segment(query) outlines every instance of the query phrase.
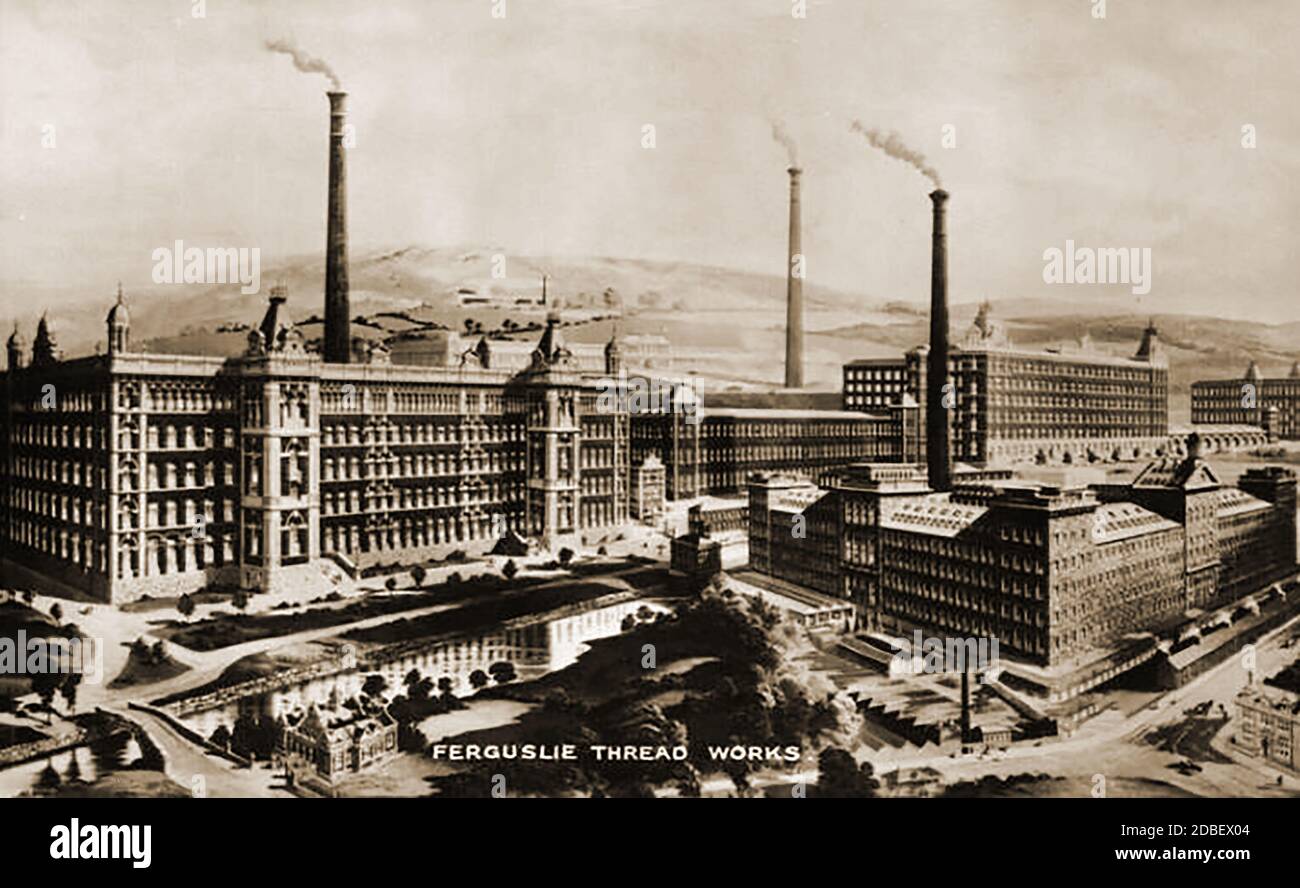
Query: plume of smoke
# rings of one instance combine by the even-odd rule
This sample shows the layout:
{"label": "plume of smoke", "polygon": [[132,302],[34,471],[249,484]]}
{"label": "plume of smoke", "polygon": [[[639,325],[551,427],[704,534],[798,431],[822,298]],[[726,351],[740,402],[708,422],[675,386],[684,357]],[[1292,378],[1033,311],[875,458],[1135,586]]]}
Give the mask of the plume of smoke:
{"label": "plume of smoke", "polygon": [[794,167],[798,166],[798,149],[795,141],[781,121],[777,120],[772,122],[772,138],[785,149],[789,166]]}
{"label": "plume of smoke", "polygon": [[929,164],[924,155],[906,145],[897,132],[891,131],[887,132],[867,127],[861,122],[854,120],[851,126],[852,131],[862,134],[871,146],[894,158],[904,161],[929,179],[936,188],[941,187],[940,177],[936,169]]}
{"label": "plume of smoke", "polygon": [[306,53],[289,41],[283,40],[266,40],[265,47],[270,51],[289,55],[296,69],[305,73],[318,73],[327,77],[330,81],[334,90],[341,90],[341,81],[326,62]]}

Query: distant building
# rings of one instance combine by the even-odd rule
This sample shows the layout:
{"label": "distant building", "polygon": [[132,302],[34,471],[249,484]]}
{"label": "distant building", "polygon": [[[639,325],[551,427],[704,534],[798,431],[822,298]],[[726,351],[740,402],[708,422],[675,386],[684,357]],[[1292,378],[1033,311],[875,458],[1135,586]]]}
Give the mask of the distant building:
{"label": "distant building", "polygon": [[795,482],[757,481],[750,488],[750,565],[756,570],[855,602],[865,626],[906,636],[916,629],[938,635],[996,638],[1003,652],[1049,668],[1123,645],[1128,635],[1178,623],[1187,612],[1214,609],[1296,572],[1296,480],[1290,470],[1272,467],[1248,470],[1235,489],[1223,487],[1192,441],[1189,457],[1154,460],[1131,485],[1061,487],[1020,482],[963,483],[960,472],[952,492],[932,493],[920,468],[906,465],[859,465],[831,475],[821,489]]}
{"label": "distant building", "polygon": [[[627,405],[603,395],[602,379],[617,371],[618,348],[600,347],[600,367],[589,370],[565,341],[559,316],[552,314],[535,342],[512,344],[509,361],[491,345],[455,367],[402,365],[388,351],[371,349],[350,363],[325,362],[308,350],[289,314],[285,289],[274,287],[261,324],[249,333],[245,354],[232,358],[145,353],[131,348],[129,317],[121,295],[106,320],[108,347],[104,354],[63,361],[49,319],[41,319],[30,356],[18,332],[9,338],[7,370],[0,376],[0,564],[24,581],[53,581],[111,603],[192,592],[220,582],[257,590],[331,588],[336,559],[358,566],[487,550],[508,530],[538,541],[546,548],[578,544],[585,533],[624,525],[628,521],[629,437]],[[513,356],[522,349],[529,359],[521,369]]]}
{"label": "distant building", "polygon": [[694,505],[688,511],[688,531],[707,536],[717,537],[729,533],[747,534],[749,526],[748,516],[749,512],[748,504],[745,500],[727,501],[718,500]]}
{"label": "distant building", "polygon": [[672,539],[670,550],[670,574],[675,585],[682,585],[690,591],[697,592],[723,571],[722,556],[722,545],[716,540],[693,532]]}
{"label": "distant building", "polygon": [[313,704],[299,721],[286,725],[283,737],[283,752],[290,763],[306,764],[319,776],[332,781],[348,774],[358,772],[397,753],[397,725],[390,715],[382,711],[372,714],[347,713],[342,716],[328,710],[324,713]]}
{"label": "distant building", "polygon": [[1300,772],[1300,663],[1294,663],[1279,674],[1260,684],[1250,684],[1239,692],[1235,700],[1236,716],[1234,743],[1247,754]]}
{"label": "distant building", "polygon": [[769,408],[709,408],[706,403],[693,417],[669,406],[650,413],[631,412],[631,451],[634,462],[654,452],[664,463],[668,499],[685,499],[743,491],[751,474],[758,472],[789,474],[814,479],[824,471],[863,461],[887,461],[919,456],[919,416],[915,404],[899,404],[878,415],[858,412]]}
{"label": "distant building", "polygon": [[634,334],[621,337],[624,360],[629,366],[657,370],[671,370],[675,364],[674,351],[668,339],[660,335],[650,334]]}
{"label": "distant building", "polygon": [[[949,365],[952,458],[978,464],[1003,462],[1076,463],[1149,457],[1166,447],[1168,432],[1168,368],[1154,325],[1148,325],[1136,354],[1126,359],[1098,352],[1086,336],[1077,348],[1032,350],[1015,347],[1000,326],[990,320],[986,303],[965,338],[951,347]],[[843,367],[844,410],[877,412],[910,397],[920,405],[922,418],[926,407],[928,346],[921,346],[897,358],[855,360]]]}
{"label": "distant building", "polygon": [[630,491],[630,514],[645,524],[656,524],[664,515],[665,485],[665,476],[663,463],[655,454],[651,454],[633,469]]}
{"label": "distant building", "polygon": [[1244,425],[1265,429],[1272,440],[1300,440],[1300,361],[1293,365],[1287,377],[1266,378],[1253,360],[1242,378],[1233,380],[1205,380],[1193,382],[1191,386],[1191,411],[1193,424]]}

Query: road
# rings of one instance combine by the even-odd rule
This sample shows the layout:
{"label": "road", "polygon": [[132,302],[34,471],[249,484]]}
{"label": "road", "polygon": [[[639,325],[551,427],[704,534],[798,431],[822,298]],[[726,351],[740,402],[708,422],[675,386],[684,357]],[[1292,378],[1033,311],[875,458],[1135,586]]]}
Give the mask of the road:
{"label": "road", "polygon": [[283,788],[283,780],[276,771],[264,767],[260,763],[252,768],[242,768],[223,758],[205,752],[179,735],[162,719],[149,712],[121,707],[108,710],[139,725],[162,752],[167,776],[183,788],[194,793],[195,797],[236,798],[257,797],[293,797]]}
{"label": "road", "polygon": [[[1005,777],[1028,772],[1083,779],[1090,787],[1096,777],[1162,781],[1200,796],[1215,797],[1300,796],[1300,780],[1286,775],[1280,787],[1277,783],[1278,771],[1237,754],[1226,741],[1232,723],[1216,739],[1213,750],[1236,760],[1226,764],[1198,756],[1203,771],[1187,776],[1169,767],[1189,755],[1166,752],[1143,739],[1147,732],[1184,721],[1186,709],[1209,701],[1216,712],[1220,701],[1232,712],[1232,700],[1248,679],[1239,657],[1231,657],[1183,687],[1160,697],[1158,709],[1145,708],[1126,718],[1113,711],[1098,716],[1069,738],[1044,741],[1039,745],[1019,745],[993,756],[967,755],[954,758],[946,754],[925,753],[904,757],[859,756],[863,760],[872,761],[878,774],[901,768],[933,768],[941,773],[945,782],[977,780],[985,776]],[[1256,641],[1257,677],[1269,676],[1293,660],[1298,648],[1284,649],[1280,643],[1300,629],[1299,616]],[[758,775],[752,781],[755,787],[816,782],[818,775],[816,767],[802,772]],[[704,780],[701,791],[706,795],[728,795],[736,790],[729,777]]]}
{"label": "road", "polygon": [[[225,759],[208,753],[178,734],[164,721],[151,713],[127,707],[130,700],[150,700],[196,688],[216,679],[231,665],[244,657],[285,647],[333,637],[355,630],[369,628],[397,620],[414,618],[457,608],[479,599],[466,599],[367,618],[349,623],[256,640],[205,652],[195,652],[173,644],[169,646],[175,657],[190,666],[190,670],[172,678],[152,684],[113,689],[104,684],[84,685],[78,704],[86,708],[97,706],[138,724],[163,753],[168,776],[184,788],[192,789],[198,776],[208,797],[285,797],[289,795],[282,787],[283,781],[271,771],[260,766],[253,769],[239,768]],[[632,587],[616,580],[625,573],[642,569],[647,565],[637,564],[620,570],[588,577],[563,576],[547,582],[501,593],[503,598],[527,594],[553,585],[580,582],[607,583],[614,591]]]}

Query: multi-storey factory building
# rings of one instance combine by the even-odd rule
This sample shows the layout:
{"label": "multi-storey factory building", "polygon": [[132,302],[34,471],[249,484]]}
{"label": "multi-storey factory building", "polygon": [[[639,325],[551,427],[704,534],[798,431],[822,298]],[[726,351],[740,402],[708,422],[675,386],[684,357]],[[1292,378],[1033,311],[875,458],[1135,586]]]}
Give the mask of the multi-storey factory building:
{"label": "multi-storey factory building", "polygon": [[776,472],[812,480],[827,470],[866,460],[887,461],[919,458],[920,446],[919,412],[914,404],[900,404],[873,414],[851,411],[772,408],[710,408],[706,405],[690,413],[675,408],[667,401],[662,409],[632,414],[631,445],[634,465],[653,453],[663,461],[666,475],[666,495],[671,499],[687,499],[709,495],[739,494],[745,490],[749,477],[756,472]]}
{"label": "multi-storey factory building", "polygon": [[10,338],[2,418],[5,561],[111,601],[192,591],[215,581],[263,590],[320,576],[322,558],[357,565],[437,556],[487,547],[509,529],[554,545],[628,521],[628,413],[600,398],[599,374],[578,372],[552,316],[524,372],[467,366],[454,369],[392,365],[372,350],[370,363],[330,363],[307,351],[287,312],[285,291],[275,288],[262,324],[250,334],[246,355],[230,359],[131,352],[127,311],[120,299],[109,316],[109,346],[106,354],[60,362],[48,323],[42,320],[30,362],[18,333]]}
{"label": "multi-storey factory building", "polygon": [[[1045,667],[1059,666],[1121,643],[1129,634],[1177,625],[1187,613],[1211,612],[1295,573],[1296,483],[1291,470],[1275,467],[1249,469],[1234,488],[1224,486],[1191,443],[1189,456],[1156,459],[1128,485],[1047,485],[1018,482],[958,484],[945,493],[932,490],[917,466],[868,464],[836,473],[819,489],[778,479],[757,478],[750,487],[750,556],[753,569],[854,601],[866,627],[902,634],[917,630],[949,636],[997,638],[1004,652]],[[796,519],[803,532],[790,532]]]}
{"label": "multi-storey factory building", "polygon": [[121,292],[107,319],[107,349],[99,355],[63,361],[48,319],[41,319],[30,353],[17,328],[9,339],[0,418],[0,551],[5,569],[41,583],[53,581],[111,602],[194,591],[214,582],[264,590],[322,580],[326,573],[376,562],[410,561],[488,547],[509,530],[555,546],[628,521],[629,423],[626,405],[600,382],[621,373],[620,348],[612,341],[596,367],[566,344],[555,312],[522,362],[519,344],[494,349],[483,344],[453,361],[395,365],[385,345],[364,345],[351,335],[348,286],[343,93],[330,93],[330,150],[323,353],[310,352],[290,316],[284,287],[272,288],[266,313],[238,357],[158,355],[132,348],[129,314]]}
{"label": "multi-storey factory building", "polygon": [[1251,361],[1243,377],[1235,380],[1205,380],[1193,382],[1191,386],[1191,411],[1193,423],[1206,424],[1245,425],[1264,429],[1272,439],[1300,440],[1300,362],[1294,363],[1287,377],[1265,377],[1255,362]]}
{"label": "multi-storey factory building", "polygon": [[[1094,349],[1086,339],[1077,349],[1031,350],[1015,347],[1000,326],[990,321],[988,305],[983,305],[969,333],[949,350],[945,404],[951,416],[949,424],[953,458],[974,463],[1005,462],[1073,463],[1140,458],[1154,455],[1168,444],[1168,370],[1154,325],[1149,325],[1135,354],[1130,358],[1113,357]],[[919,402],[923,415],[928,403],[928,346],[921,346],[898,358],[863,359],[851,362],[843,368],[843,408],[873,413],[909,397]]]}

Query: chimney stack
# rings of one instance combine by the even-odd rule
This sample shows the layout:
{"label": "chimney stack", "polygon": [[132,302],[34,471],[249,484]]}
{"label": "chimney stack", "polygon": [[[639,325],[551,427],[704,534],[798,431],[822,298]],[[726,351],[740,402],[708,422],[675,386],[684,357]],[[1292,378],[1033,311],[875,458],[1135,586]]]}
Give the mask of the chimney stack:
{"label": "chimney stack", "polygon": [[949,333],[947,291],[947,266],[945,216],[945,206],[949,196],[943,189],[935,189],[930,195],[933,206],[932,263],[930,326],[930,341],[926,403],[927,462],[929,486],[936,491],[951,490],[951,473],[949,443],[949,412],[943,402],[949,374]]}
{"label": "chimney stack", "polygon": [[349,363],[351,354],[350,317],[347,244],[346,159],[344,141],[347,93],[331,90],[327,94],[330,104],[327,233],[325,280],[325,305],[324,360],[331,363]]}
{"label": "chimney stack", "polygon": [[[787,265],[787,304],[785,382],[785,388],[800,388],[804,385],[802,280],[804,268],[801,245],[800,176],[803,170],[793,166],[788,169],[790,179],[789,234]],[[796,261],[799,269],[796,274]]]}

